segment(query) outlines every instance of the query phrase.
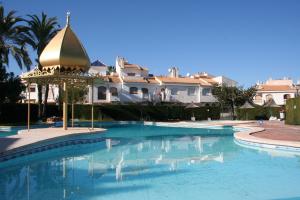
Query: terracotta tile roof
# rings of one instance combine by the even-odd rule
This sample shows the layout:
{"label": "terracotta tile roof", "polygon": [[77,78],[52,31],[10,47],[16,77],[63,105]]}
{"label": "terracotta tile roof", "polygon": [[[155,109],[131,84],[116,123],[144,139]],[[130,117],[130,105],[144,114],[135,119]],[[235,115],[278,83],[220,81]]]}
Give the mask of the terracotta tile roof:
{"label": "terracotta tile roof", "polygon": [[216,84],[219,83],[212,79],[214,77],[212,77],[201,77],[199,78],[211,84]]}
{"label": "terracotta tile roof", "polygon": [[295,87],[288,85],[262,85],[258,86],[258,91],[296,91]]}
{"label": "terracotta tile roof", "polygon": [[115,76],[108,76],[108,78],[109,82],[114,83],[121,83],[121,79],[119,77]]}
{"label": "terracotta tile roof", "polygon": [[133,68],[143,70],[149,70],[147,68],[139,66],[140,65],[135,64],[131,64],[127,62],[124,63],[124,68]]}
{"label": "terracotta tile roof", "polygon": [[210,83],[211,81],[210,82],[201,78],[196,78],[184,77],[180,77],[174,78],[176,77],[171,77],[157,76],[159,77],[155,77],[158,81],[167,84],[197,84],[208,86],[212,86],[212,83]]}
{"label": "terracotta tile roof", "polygon": [[127,78],[129,77],[124,77],[123,80],[123,82],[128,83],[148,83],[146,79],[142,77],[133,77]]}
{"label": "terracotta tile roof", "polygon": [[151,84],[159,84],[159,83],[154,77],[152,78],[147,78],[148,83]]}
{"label": "terracotta tile roof", "polygon": [[117,76],[113,76],[108,75],[104,76],[99,76],[99,78],[102,78],[105,82],[116,83],[121,83],[121,79]]}

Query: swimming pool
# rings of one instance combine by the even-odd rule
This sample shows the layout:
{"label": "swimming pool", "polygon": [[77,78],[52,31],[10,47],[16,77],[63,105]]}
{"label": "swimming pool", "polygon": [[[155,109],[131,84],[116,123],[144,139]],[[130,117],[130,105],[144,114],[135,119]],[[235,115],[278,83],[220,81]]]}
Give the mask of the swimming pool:
{"label": "swimming pool", "polygon": [[300,157],[296,155],[275,152],[270,150],[266,151],[244,148],[235,143],[232,136],[233,130],[230,126],[222,129],[206,129],[147,126],[140,124],[109,124],[107,133],[103,135],[103,142],[68,146],[22,157],[0,164],[0,199],[46,199],[128,199],[132,200],[141,199],[258,199],[300,199]]}

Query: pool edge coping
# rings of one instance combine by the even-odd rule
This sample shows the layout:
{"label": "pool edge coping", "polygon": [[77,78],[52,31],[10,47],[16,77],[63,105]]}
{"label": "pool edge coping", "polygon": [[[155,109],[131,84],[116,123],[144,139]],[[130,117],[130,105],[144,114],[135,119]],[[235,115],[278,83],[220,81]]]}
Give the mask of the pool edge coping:
{"label": "pool edge coping", "polygon": [[[76,132],[67,134],[57,135],[53,137],[40,139],[41,140],[34,141],[30,143],[26,143],[22,145],[15,147],[3,149],[1,149],[0,154],[0,163],[2,158],[15,154],[25,151],[28,151],[32,149],[39,148],[45,146],[49,146],[54,145],[59,142],[68,142],[74,140],[86,140],[89,138],[83,136],[100,135],[99,137],[102,137],[102,134],[108,129],[100,128],[96,128],[92,130],[93,129],[84,128],[86,129],[89,131]],[[0,141],[5,139],[6,138],[10,139],[10,138],[14,139],[18,138],[18,135],[26,135],[27,130],[22,129],[24,130],[19,130],[17,135],[10,136],[2,138],[0,138]],[[31,129],[37,131],[41,129]],[[80,138],[78,138],[82,136],[84,137]],[[48,129],[50,128],[46,128],[44,129]],[[61,131],[63,132],[62,128]]]}

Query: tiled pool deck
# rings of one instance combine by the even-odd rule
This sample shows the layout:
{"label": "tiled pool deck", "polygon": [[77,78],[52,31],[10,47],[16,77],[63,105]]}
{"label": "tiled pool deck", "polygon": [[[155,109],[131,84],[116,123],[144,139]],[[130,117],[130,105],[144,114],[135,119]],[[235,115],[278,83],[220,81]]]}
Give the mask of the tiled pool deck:
{"label": "tiled pool deck", "polygon": [[23,130],[19,131],[17,135],[14,135],[6,137],[0,138],[0,161],[4,159],[9,155],[15,155],[24,152],[28,153],[28,150],[34,149],[37,151],[42,151],[53,148],[58,148],[59,146],[68,145],[85,142],[92,142],[91,140],[87,141],[87,135],[90,137],[92,134],[94,140],[96,139],[98,134],[103,132],[106,129],[98,128],[91,129],[87,128],[70,128],[65,131],[60,128],[40,128],[36,129],[32,129],[28,132],[27,130]]}
{"label": "tiled pool deck", "polygon": [[300,152],[300,126],[285,125],[283,121],[264,121],[263,123],[259,123],[256,121],[240,121],[223,120],[218,121],[186,122],[166,123],[168,122],[145,122],[159,126],[164,126],[198,128],[207,128],[205,127],[214,128],[219,128],[223,126],[233,126],[239,131],[234,134],[235,139],[241,142],[245,142],[249,145],[253,144],[254,145],[263,147],[274,148],[278,146],[280,147],[284,147],[299,148]]}

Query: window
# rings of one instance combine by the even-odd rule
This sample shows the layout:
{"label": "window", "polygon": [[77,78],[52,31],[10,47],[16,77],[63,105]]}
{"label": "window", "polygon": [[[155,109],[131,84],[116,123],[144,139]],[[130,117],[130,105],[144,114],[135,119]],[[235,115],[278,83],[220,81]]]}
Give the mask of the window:
{"label": "window", "polygon": [[130,94],[138,94],[138,88],[136,87],[130,87]]}
{"label": "window", "polygon": [[111,87],[110,90],[111,96],[118,96],[118,92],[116,87]]}
{"label": "window", "polygon": [[285,100],[289,99],[290,98],[291,98],[290,94],[285,94],[284,97]]}
{"label": "window", "polygon": [[267,94],[269,95],[266,95],[266,100],[267,102],[273,99],[273,96],[271,94]]}
{"label": "window", "polygon": [[30,92],[35,92],[35,90],[36,92],[35,87],[30,87]]}
{"label": "window", "polygon": [[188,90],[188,94],[189,96],[193,96],[196,95],[196,88],[194,87],[189,87]]}
{"label": "window", "polygon": [[202,95],[205,96],[210,96],[211,94],[211,88],[203,88],[202,91]]}
{"label": "window", "polygon": [[178,95],[178,89],[176,88],[172,88],[171,91],[171,95]]}
{"label": "window", "polygon": [[149,89],[145,88],[140,89],[142,90],[142,97],[144,98],[148,98],[148,90]]}
{"label": "window", "polygon": [[261,101],[262,100],[262,96],[261,95],[257,95],[253,98],[256,100]]}
{"label": "window", "polygon": [[98,87],[98,100],[106,100],[106,88],[107,87],[102,86]]}
{"label": "window", "polygon": [[148,89],[146,88],[142,88],[142,91],[143,95],[148,95]]}
{"label": "window", "polygon": [[127,73],[128,76],[135,76],[135,73]]}

